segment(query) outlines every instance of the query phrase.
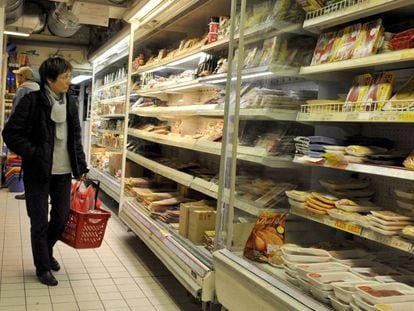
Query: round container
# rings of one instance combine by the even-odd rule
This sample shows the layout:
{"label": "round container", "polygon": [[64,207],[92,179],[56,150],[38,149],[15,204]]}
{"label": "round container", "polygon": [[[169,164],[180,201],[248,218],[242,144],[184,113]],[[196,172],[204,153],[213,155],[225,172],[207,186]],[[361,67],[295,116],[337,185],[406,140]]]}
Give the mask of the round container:
{"label": "round container", "polygon": [[6,25],[9,24],[13,23],[19,19],[22,16],[23,12],[23,0],[7,0],[6,8],[5,9],[6,21]]}
{"label": "round container", "polygon": [[81,26],[78,21],[78,18],[70,11],[69,11],[64,7],[60,6],[49,15],[48,24],[49,29],[54,35],[62,37],[71,37],[79,30]]}

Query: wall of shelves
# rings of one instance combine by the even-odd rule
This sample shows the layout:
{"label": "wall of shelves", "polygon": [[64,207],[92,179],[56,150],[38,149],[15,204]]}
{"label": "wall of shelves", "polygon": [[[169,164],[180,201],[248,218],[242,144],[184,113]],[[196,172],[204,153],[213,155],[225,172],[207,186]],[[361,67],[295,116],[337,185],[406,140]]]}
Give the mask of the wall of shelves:
{"label": "wall of shelves", "polygon": [[[232,29],[233,42],[229,33],[214,42],[207,43],[205,33],[211,16],[230,16],[230,5],[241,4],[238,0],[226,1],[210,0],[194,10],[190,10],[164,27],[157,28],[148,36],[139,34],[141,29],[132,23],[130,52],[128,58],[128,77],[96,87],[94,92],[106,92],[127,83],[126,95],[95,99],[94,105],[112,105],[118,102],[125,103],[124,113],[92,115],[92,120],[124,120],[122,130],[97,126],[94,135],[123,135],[121,182],[94,168],[90,174],[103,179],[103,190],[120,202],[119,216],[154,252],[183,284],[191,294],[205,302],[214,302],[216,297],[227,309],[251,310],[251,305],[262,310],[330,310],[327,306],[288,282],[283,269],[277,269],[264,263],[253,263],[238,253],[250,232],[236,232],[237,225],[245,223],[252,224],[262,212],[284,212],[289,205],[280,188],[293,186],[302,191],[319,187],[318,179],[357,174],[377,180],[390,179],[391,187],[401,181],[405,188],[414,186],[414,172],[403,167],[350,163],[340,166],[333,166],[314,158],[293,156],[295,152],[285,146],[294,146],[293,136],[336,135],[340,138],[357,133],[364,135],[395,137],[377,128],[389,125],[405,127],[414,121],[413,111],[398,109],[387,111],[343,111],[343,102],[334,109],[331,103],[316,108],[305,103],[309,99],[337,98],[338,92],[346,92],[354,74],[388,71],[413,70],[414,48],[311,66],[311,52],[303,42],[316,40],[314,33],[335,29],[343,24],[391,11],[404,17],[414,5],[408,0],[355,0],[353,4],[341,9],[327,9],[307,15],[303,23],[297,19],[306,14],[286,15],[290,20],[279,20],[267,10],[267,17],[245,29],[237,22]],[[179,193],[181,199],[218,201],[216,213],[215,248],[223,248],[212,255],[203,245],[191,241],[176,231],[179,223],[165,224],[138,202],[139,194],[134,200],[126,190],[133,179],[149,181],[149,185],[142,187],[149,191],[164,191],[160,185],[168,184],[167,194]],[[317,225],[342,232],[393,249],[410,253],[414,251],[412,243],[398,236],[385,236],[354,224],[292,208],[287,226]],[[200,74],[200,67],[207,54],[225,58],[233,68],[231,73],[208,70],[208,75]],[[215,124],[224,123],[213,142],[206,138],[213,127],[206,130],[200,125],[210,122]],[[270,65],[259,65],[270,41],[274,39]],[[234,11],[238,17],[251,24],[254,3],[247,2],[248,12],[246,16]],[[192,23],[191,33],[196,38],[192,47],[183,48],[191,39],[179,29],[188,29],[188,23]],[[304,241],[303,232],[293,230],[291,242],[299,244]],[[97,76],[108,73],[108,61],[105,66],[97,66]],[[410,146],[399,137],[397,147]],[[137,67],[136,61],[142,53],[145,61]],[[218,170],[219,155],[222,162],[219,176],[214,175]],[[244,292],[250,302],[240,302]],[[233,287],[229,285],[229,280],[238,280]],[[115,57],[115,63],[124,61],[122,57]],[[196,166],[197,174],[191,172],[191,165]],[[237,239],[243,240],[241,245],[234,246]],[[388,198],[387,205],[393,205],[393,198]],[[324,237],[335,240],[331,233]],[[168,211],[177,211],[177,204]],[[192,75],[180,75],[189,70]]]}

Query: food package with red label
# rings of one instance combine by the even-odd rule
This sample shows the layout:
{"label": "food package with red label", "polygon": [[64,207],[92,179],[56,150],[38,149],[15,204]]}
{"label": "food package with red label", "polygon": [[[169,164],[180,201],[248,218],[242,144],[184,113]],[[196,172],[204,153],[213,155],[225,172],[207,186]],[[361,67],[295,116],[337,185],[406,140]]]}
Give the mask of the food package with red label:
{"label": "food package with red label", "polygon": [[353,53],[356,42],[362,26],[361,23],[360,23],[346,27],[343,31],[343,34],[341,38],[341,40],[335,53],[332,58],[332,61],[340,61],[348,59],[352,57],[352,53]]}
{"label": "food package with red label", "polygon": [[370,87],[373,81],[372,75],[368,74],[363,74],[355,77],[346,99],[346,103],[343,106],[343,111],[345,112],[356,111],[360,111],[360,103],[365,101],[367,95]]}
{"label": "food package with red label", "polygon": [[381,111],[385,103],[385,101],[390,99],[392,94],[394,83],[395,78],[393,73],[389,72],[379,73],[374,75],[373,79],[373,83],[370,87],[364,104],[361,105],[361,110],[364,111],[375,111],[373,110]]}
{"label": "food package with red label", "polygon": [[265,211],[267,212],[262,212],[257,220],[247,241],[244,250],[244,256],[253,260],[267,262],[270,254],[273,250],[280,248],[284,244],[285,236],[285,225],[288,214],[286,213],[276,213]]}
{"label": "food package with red label", "polygon": [[356,58],[369,56],[377,53],[377,51],[381,44],[383,38],[384,28],[382,24],[382,19],[378,19],[373,21],[363,24],[355,45],[354,52],[353,50],[352,58]]}
{"label": "food package with red label", "polygon": [[327,33],[321,34],[318,40],[314,53],[311,65],[316,65],[326,63],[330,61],[337,37],[337,33],[335,32],[329,32]]}

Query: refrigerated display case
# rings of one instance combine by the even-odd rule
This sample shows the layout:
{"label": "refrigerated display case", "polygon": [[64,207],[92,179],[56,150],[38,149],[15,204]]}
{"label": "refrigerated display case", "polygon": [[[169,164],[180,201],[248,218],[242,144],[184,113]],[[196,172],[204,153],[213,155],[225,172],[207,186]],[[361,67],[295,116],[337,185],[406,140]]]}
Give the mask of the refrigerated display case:
{"label": "refrigerated display case", "polygon": [[126,28],[113,39],[100,49],[91,60],[93,67],[93,78],[90,115],[90,137],[89,160],[90,176],[101,181],[102,190],[117,202],[121,201],[121,194],[123,163],[124,151],[126,143],[126,132],[127,128],[126,121],[127,110],[129,103],[129,89],[128,84],[130,80],[129,73],[129,46],[130,36],[129,27]]}
{"label": "refrigerated display case", "polygon": [[122,221],[141,238],[192,295],[203,302],[204,308],[215,302],[214,289],[214,272],[212,261],[213,238],[207,234],[215,229],[216,200],[218,193],[217,179],[219,167],[224,112],[221,85],[205,82],[210,78],[224,73],[218,71],[218,63],[227,54],[228,40],[223,33],[212,42],[208,37],[209,27],[224,26],[228,18],[230,1],[183,1],[183,7],[174,2],[158,16],[159,23],[155,25],[152,32],[148,33],[147,26],[138,21],[132,21],[131,49],[130,56],[131,73],[130,96],[125,164],[123,173],[124,191],[119,214]]}
{"label": "refrigerated display case", "polygon": [[[215,83],[226,88],[217,211],[218,219],[213,257],[216,295],[219,302],[228,310],[355,310],[367,308],[353,284],[355,298],[341,300],[330,283],[357,279],[358,284],[366,282],[400,282],[412,285],[412,279],[402,276],[413,274],[413,240],[411,236],[413,213],[411,206],[414,173],[410,154],[414,146],[412,135],[406,135],[413,127],[412,102],[413,50],[405,31],[411,32],[413,3],[409,1],[365,0],[326,1],[326,6],[307,7],[308,1],[257,1],[233,0],[231,6],[230,34],[228,56],[228,75]],[[261,30],[259,35],[250,36],[251,29],[265,26],[270,20],[279,27]],[[263,156],[263,161],[250,161],[242,156],[244,148],[250,148],[253,157]],[[267,118],[246,118],[245,111],[252,108]],[[374,298],[367,307],[375,311]],[[385,299],[385,305],[392,308],[392,303]],[[313,265],[316,261],[329,264]]]}

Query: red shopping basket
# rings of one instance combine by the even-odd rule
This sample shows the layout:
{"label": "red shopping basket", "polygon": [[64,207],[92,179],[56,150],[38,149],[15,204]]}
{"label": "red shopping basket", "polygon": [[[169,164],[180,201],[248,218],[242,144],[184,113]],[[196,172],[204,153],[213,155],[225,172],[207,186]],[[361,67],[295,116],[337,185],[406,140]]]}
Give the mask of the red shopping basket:
{"label": "red shopping basket", "polygon": [[[101,246],[106,228],[108,219],[111,217],[111,213],[95,205],[95,209],[83,212],[70,208],[70,215],[64,231],[61,237],[61,241],[76,249],[97,248]],[[99,180],[98,182],[88,179],[86,182],[93,185],[96,189],[95,198],[95,202],[98,202]]]}

